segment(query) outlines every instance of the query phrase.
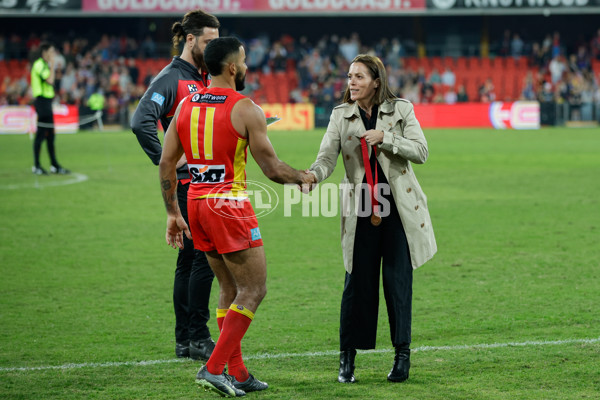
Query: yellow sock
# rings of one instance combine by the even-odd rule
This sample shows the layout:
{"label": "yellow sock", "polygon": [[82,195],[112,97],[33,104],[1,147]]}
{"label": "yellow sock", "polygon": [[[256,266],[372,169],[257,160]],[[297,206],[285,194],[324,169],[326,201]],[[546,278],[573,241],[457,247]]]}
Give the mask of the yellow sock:
{"label": "yellow sock", "polygon": [[231,305],[229,309],[236,312],[241,314],[247,317],[251,320],[253,320],[255,314],[243,306],[241,305],[231,304]]}

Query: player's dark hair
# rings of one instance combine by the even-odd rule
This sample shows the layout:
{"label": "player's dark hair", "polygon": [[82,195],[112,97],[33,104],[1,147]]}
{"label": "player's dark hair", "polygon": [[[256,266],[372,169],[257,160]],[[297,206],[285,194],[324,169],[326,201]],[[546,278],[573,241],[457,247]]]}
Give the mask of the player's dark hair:
{"label": "player's dark hair", "polygon": [[39,48],[40,55],[45,52],[51,48],[55,47],[54,46],[51,42],[47,42],[45,41],[40,43]]}
{"label": "player's dark hair", "polygon": [[[357,63],[361,63],[366,66],[372,79],[375,80],[379,79],[379,84],[375,91],[373,104],[381,105],[385,100],[392,99],[397,97],[391,90],[388,83],[387,74],[385,67],[380,59],[375,56],[364,54],[359,54],[353,59],[352,64]],[[343,96],[343,103],[354,103],[350,96],[350,90],[348,85]]]}
{"label": "player's dark hair", "polygon": [[242,47],[242,42],[234,37],[223,37],[211,40],[207,45],[204,51],[204,59],[209,73],[213,76],[217,76],[221,74],[230,56],[239,54],[240,45]]}
{"label": "player's dark hair", "polygon": [[201,10],[194,10],[185,14],[181,22],[175,22],[171,28],[173,35],[172,41],[175,48],[180,42],[186,38],[187,34],[192,34],[195,36],[203,36],[205,27],[220,29],[220,22],[216,17]]}

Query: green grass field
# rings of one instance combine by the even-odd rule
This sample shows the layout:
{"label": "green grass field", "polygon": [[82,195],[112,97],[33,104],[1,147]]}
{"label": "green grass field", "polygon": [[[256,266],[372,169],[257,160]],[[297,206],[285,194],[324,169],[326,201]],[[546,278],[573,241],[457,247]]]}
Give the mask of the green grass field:
{"label": "green grass field", "polygon": [[[600,399],[600,131],[589,129],[543,129],[538,131],[428,130],[430,161],[414,168],[428,198],[439,250],[433,260],[415,272],[413,318],[413,355],[410,381],[392,385],[385,380],[393,359],[384,303],[381,295],[377,352],[358,352],[355,386],[337,384],[339,308],[344,277],[339,240],[339,217],[301,217],[298,205],[292,217],[284,217],[283,206],[259,220],[268,260],[268,294],[244,340],[243,349],[249,370],[272,386],[265,392],[247,394],[248,399]],[[98,132],[57,136],[58,159],[78,175],[38,177],[31,175],[31,140],[25,135],[0,135],[0,242],[0,399],[183,399],[218,398],[195,387],[194,378],[200,363],[174,359],[172,284],[176,253],[164,243],[165,214],[160,193],[157,168],[151,164],[130,132]],[[307,168],[316,155],[323,131],[273,132],[269,135],[281,159],[298,168]],[[248,179],[267,183],[253,160],[248,166]],[[341,162],[329,182],[339,183],[344,172]],[[217,286],[215,281],[210,308],[216,308]],[[215,339],[218,332],[214,316],[209,323]],[[273,184],[281,197],[284,189]],[[44,166],[48,166],[44,145]]]}

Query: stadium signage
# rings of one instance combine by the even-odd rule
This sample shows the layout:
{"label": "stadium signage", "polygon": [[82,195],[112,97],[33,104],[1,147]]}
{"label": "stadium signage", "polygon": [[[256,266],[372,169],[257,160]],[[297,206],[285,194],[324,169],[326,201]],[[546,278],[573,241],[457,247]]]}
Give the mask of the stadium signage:
{"label": "stadium signage", "polygon": [[337,12],[341,11],[352,12],[372,12],[418,10],[425,10],[426,0],[82,0],[82,10],[88,12],[177,12],[200,8],[209,12],[219,12],[224,13],[251,12],[272,13],[284,11],[315,12]]}
{"label": "stadium signage", "polygon": [[33,108],[29,106],[0,106],[0,133],[7,133],[12,134],[16,133],[20,134],[25,133],[32,133],[36,131],[35,120],[36,116]]}
{"label": "stadium signage", "polygon": [[320,11],[334,11],[345,10],[360,11],[416,9],[424,9],[424,0],[411,1],[401,0],[268,0],[268,5],[271,10]]}
{"label": "stadium signage", "polygon": [[[34,133],[36,129],[37,116],[33,107],[29,106],[0,106],[0,134],[21,134]],[[77,106],[62,105],[53,105],[53,113],[56,133],[76,133],[79,125],[79,112]]]}
{"label": "stadium signage", "polygon": [[315,114],[314,105],[309,103],[286,104],[274,103],[269,104],[262,104],[261,107],[265,113],[266,117],[274,117],[276,116],[282,119],[278,123],[273,125],[273,127],[269,126],[269,129],[276,130],[310,130],[314,129],[315,123]]}
{"label": "stadium signage", "polygon": [[481,128],[512,129],[540,129],[540,107],[538,102],[519,101],[513,102],[472,103],[452,104],[414,104],[415,113],[422,127],[427,128]]}
{"label": "stadium signage", "polygon": [[428,0],[428,9],[448,10],[453,8],[470,9],[491,9],[514,8],[536,8],[559,7],[586,7],[592,5],[598,5],[593,3],[599,3],[595,0]]}
{"label": "stadium signage", "polygon": [[44,0],[0,0],[0,10],[12,11],[29,12],[33,14],[40,13],[51,12],[55,11],[59,13],[62,11],[79,10],[81,9],[81,0],[54,0],[50,1]]}
{"label": "stadium signage", "polygon": [[131,12],[138,11],[154,12],[171,11],[180,11],[200,8],[209,12],[214,12],[219,11],[224,12],[229,11],[252,10],[252,0],[82,0],[82,7],[84,11],[127,11]]}

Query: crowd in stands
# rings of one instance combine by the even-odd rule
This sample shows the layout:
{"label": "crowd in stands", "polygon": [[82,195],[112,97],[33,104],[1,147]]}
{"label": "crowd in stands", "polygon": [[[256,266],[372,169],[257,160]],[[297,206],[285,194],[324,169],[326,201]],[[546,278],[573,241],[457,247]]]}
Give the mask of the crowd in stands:
{"label": "crowd in stands", "polygon": [[[488,102],[498,100],[538,100],[542,102],[569,103],[582,119],[591,118],[586,104],[600,104],[600,28],[590,39],[574,43],[563,43],[558,32],[550,33],[540,42],[525,42],[518,34],[507,31],[502,38],[490,46],[495,52],[494,57],[424,57],[408,56],[405,46],[398,38],[382,38],[374,43],[364,43],[356,32],[348,36],[326,35],[313,43],[303,36],[297,38],[285,35],[275,39],[263,35],[246,41],[248,73],[246,94],[260,104],[272,102],[310,102],[327,114],[333,106],[340,102],[346,83],[345,76],[351,61],[357,53],[370,53],[380,57],[388,69],[390,87],[398,95],[415,103],[450,103],[474,101]],[[152,79],[178,50],[174,49],[170,54],[159,54],[158,46],[149,35],[139,42],[130,37],[103,35],[99,41],[92,43],[86,38],[65,39],[55,44],[58,52],[56,85],[59,102],[66,104],[75,104],[85,110],[92,95],[104,96],[105,122],[128,125],[129,111],[134,107]],[[40,41],[53,39],[46,34],[39,36],[33,35],[23,41],[16,35],[0,36],[0,104],[30,104],[29,68],[36,55]]]}

